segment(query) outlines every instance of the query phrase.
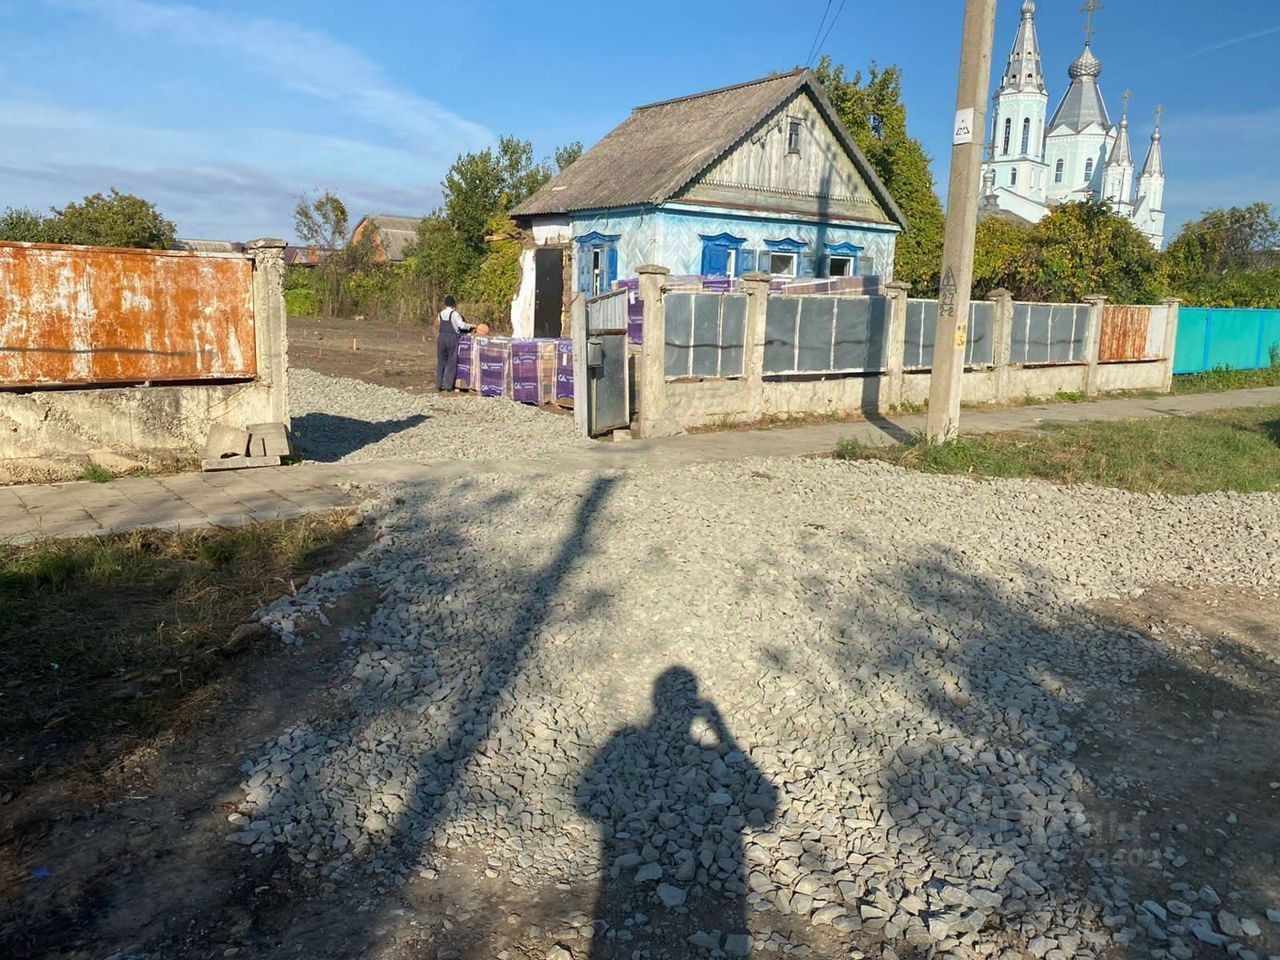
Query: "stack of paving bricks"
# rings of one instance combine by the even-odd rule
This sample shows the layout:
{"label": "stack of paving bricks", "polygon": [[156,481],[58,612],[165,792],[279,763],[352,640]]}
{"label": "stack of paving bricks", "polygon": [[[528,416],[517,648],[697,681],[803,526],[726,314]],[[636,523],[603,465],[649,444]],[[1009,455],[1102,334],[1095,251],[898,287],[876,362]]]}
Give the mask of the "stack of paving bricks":
{"label": "stack of paving bricks", "polygon": [[559,382],[562,355],[567,355],[567,368],[570,381],[568,397],[572,397],[572,346],[569,340],[543,338],[519,339],[463,336],[460,343],[457,382],[459,388],[477,392],[483,396],[505,398],[532,405],[549,404],[563,398]]}

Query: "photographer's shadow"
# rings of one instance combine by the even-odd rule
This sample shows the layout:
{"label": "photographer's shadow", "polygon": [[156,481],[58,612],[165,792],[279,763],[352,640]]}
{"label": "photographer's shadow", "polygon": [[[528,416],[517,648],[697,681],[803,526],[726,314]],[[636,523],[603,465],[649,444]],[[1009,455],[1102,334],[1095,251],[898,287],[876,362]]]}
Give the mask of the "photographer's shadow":
{"label": "photographer's shadow", "polygon": [[606,743],[584,775],[577,793],[578,809],[600,825],[602,878],[597,900],[591,958],[631,958],[635,950],[663,946],[694,954],[717,947],[737,952],[746,942],[746,875],[742,835],[748,826],[759,830],[773,822],[778,793],[733,739],[714,704],[699,697],[696,677],[684,667],[673,667],[656,679],[652,696],[653,712],[646,725],[621,729]]}

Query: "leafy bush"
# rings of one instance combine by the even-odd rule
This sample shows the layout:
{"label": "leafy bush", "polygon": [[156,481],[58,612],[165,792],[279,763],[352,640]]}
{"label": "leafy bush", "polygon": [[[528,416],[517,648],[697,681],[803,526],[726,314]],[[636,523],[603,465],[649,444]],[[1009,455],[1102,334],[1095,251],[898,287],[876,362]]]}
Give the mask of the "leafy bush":
{"label": "leafy bush", "polygon": [[320,296],[316,290],[308,288],[285,289],[284,295],[286,311],[289,316],[317,316],[320,312]]}

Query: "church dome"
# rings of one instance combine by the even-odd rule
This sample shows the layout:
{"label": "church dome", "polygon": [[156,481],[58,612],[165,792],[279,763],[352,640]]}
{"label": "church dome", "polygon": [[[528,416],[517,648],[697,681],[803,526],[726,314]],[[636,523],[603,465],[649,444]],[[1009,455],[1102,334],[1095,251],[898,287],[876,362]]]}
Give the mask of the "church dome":
{"label": "church dome", "polygon": [[1090,45],[1086,44],[1084,51],[1078,59],[1070,65],[1068,72],[1072,81],[1083,78],[1096,78],[1100,75],[1102,68],[1101,62],[1093,55]]}

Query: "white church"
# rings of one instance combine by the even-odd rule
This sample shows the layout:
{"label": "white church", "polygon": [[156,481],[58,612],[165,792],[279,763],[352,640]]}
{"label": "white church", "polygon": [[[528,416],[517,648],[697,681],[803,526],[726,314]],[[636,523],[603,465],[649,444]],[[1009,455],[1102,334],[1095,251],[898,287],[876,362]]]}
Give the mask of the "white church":
{"label": "white church", "polygon": [[986,216],[1002,211],[1034,224],[1058,204],[1090,198],[1103,198],[1119,214],[1130,219],[1158,250],[1163,245],[1165,214],[1162,208],[1165,178],[1162,161],[1159,108],[1146,160],[1135,184],[1135,167],[1128,129],[1128,93],[1119,126],[1112,126],[1098,81],[1102,66],[1091,50],[1093,4],[1089,4],[1090,20],[1084,52],[1069,68],[1070,86],[1047,124],[1048,97],[1034,19],[1035,0],[1023,0],[1020,26],[994,104],[988,160],[984,166],[981,207]]}

